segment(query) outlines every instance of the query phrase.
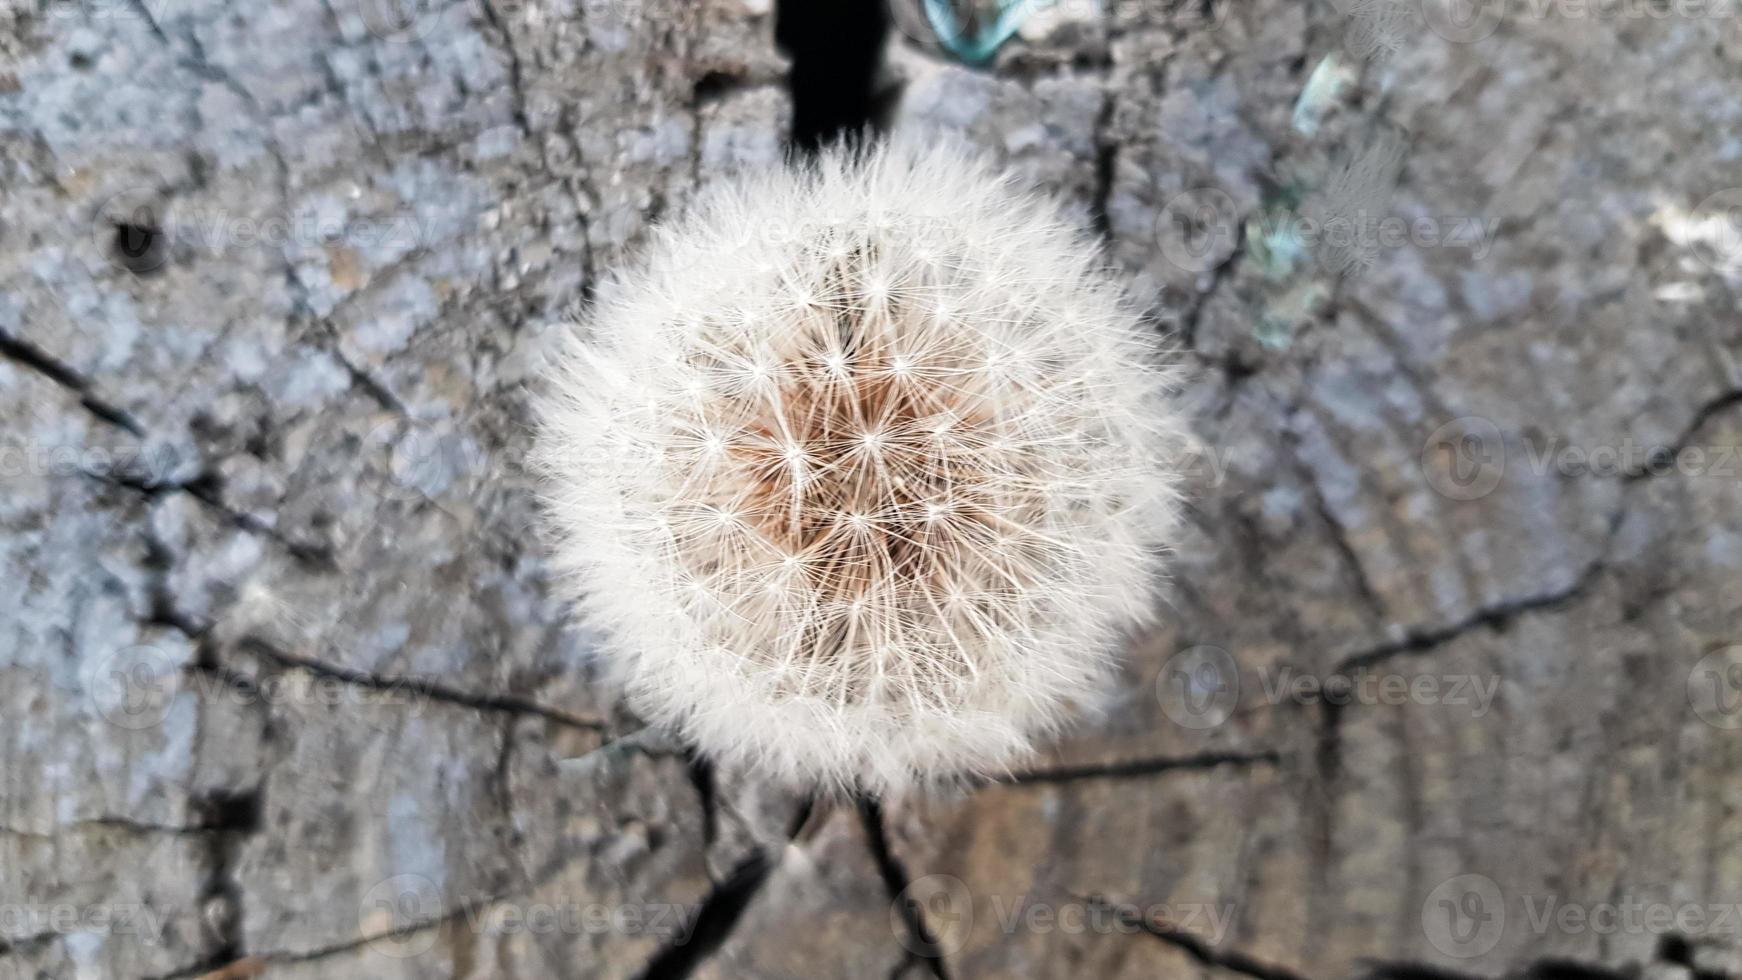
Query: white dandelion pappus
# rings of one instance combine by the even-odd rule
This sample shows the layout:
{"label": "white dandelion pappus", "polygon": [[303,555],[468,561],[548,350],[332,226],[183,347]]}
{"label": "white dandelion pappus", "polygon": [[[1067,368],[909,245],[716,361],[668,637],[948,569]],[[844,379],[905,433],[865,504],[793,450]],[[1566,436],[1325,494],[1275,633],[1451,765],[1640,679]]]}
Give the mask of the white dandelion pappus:
{"label": "white dandelion pappus", "polygon": [[1004,770],[1102,689],[1125,630],[1153,616],[1162,553],[1177,519],[1176,484],[1187,442],[1158,340],[1102,266],[1097,247],[1046,198],[1025,192],[965,148],[900,144],[865,151],[830,150],[817,161],[715,190],[657,233],[645,263],[610,283],[550,374],[538,440],[556,559],[582,615],[606,636],[603,657],[639,712],[728,764],[751,766],[785,783],[876,793]]}

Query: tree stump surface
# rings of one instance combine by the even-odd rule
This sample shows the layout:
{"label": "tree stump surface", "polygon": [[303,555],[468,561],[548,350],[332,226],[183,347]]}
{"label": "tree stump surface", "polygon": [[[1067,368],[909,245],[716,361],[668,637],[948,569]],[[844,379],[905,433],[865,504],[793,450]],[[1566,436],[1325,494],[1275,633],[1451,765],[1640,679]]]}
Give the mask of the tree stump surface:
{"label": "tree stump surface", "polygon": [[1133,640],[1117,701],[1013,778],[941,799],[816,804],[693,759],[618,706],[548,582],[527,471],[529,384],[592,290],[701,185],[781,160],[793,105],[769,0],[456,0],[412,10],[370,0],[97,0],[0,9],[0,811],[0,978],[1209,977],[1742,977],[1742,230],[1742,26],[1686,6],[1513,4],[1449,22],[1438,2],[1065,3],[1039,12],[986,69],[959,66],[894,33],[892,132],[959,131],[1075,206],[1194,371],[1186,396],[1203,443],[1163,625]]}

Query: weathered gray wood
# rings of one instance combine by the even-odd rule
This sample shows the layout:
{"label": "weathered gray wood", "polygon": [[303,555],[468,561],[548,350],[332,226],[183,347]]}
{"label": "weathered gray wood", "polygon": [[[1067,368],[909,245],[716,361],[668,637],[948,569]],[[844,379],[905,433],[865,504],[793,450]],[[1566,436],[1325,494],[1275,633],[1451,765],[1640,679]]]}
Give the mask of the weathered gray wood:
{"label": "weathered gray wood", "polygon": [[[0,10],[0,563],[0,980],[29,977],[454,977],[623,977],[680,961],[701,915],[696,977],[910,977],[947,976],[1347,976],[1368,961],[1498,977],[1550,955],[1667,978],[1742,971],[1742,918],[1690,930],[1686,965],[1662,922],[1615,930],[1534,921],[1548,901],[1601,915],[1605,903],[1742,915],[1742,707],[1742,590],[1742,379],[1736,367],[1742,248],[1713,219],[1739,202],[1736,20],[1514,5],[1488,35],[1457,42],[1370,3],[1060,4],[981,72],[945,63],[897,37],[890,66],[906,85],[892,127],[957,129],[1076,202],[1198,370],[1189,395],[1206,448],[1167,625],[1135,640],[1122,699],[1011,784],[875,810],[801,800],[743,773],[714,773],[627,718],[595,680],[586,632],[568,627],[545,579],[526,472],[527,384],[547,343],[595,283],[701,183],[778,160],[790,105],[766,1],[467,0],[409,10],[367,0],[98,0]],[[1486,243],[1304,249],[1291,267],[1275,251],[1306,217],[1350,221],[1362,209]],[[1706,459],[1653,475],[1579,473],[1567,450],[1703,449]],[[116,221],[161,226],[168,245],[118,259]],[[1351,75],[1343,91],[1300,108],[1303,88],[1330,56]],[[1342,708],[1293,685],[1341,675],[1360,685]],[[1208,238],[1181,230],[1179,216],[1210,216]],[[1390,186],[1386,147],[1408,147]],[[1118,908],[1162,914],[1144,931]]]}
{"label": "weathered gray wood", "polygon": [[[1192,539],[1182,547],[1172,624],[1134,645],[1128,700],[1039,768],[1070,776],[898,809],[892,827],[908,875],[959,878],[973,899],[973,928],[959,931],[952,976],[1174,976],[1195,970],[1179,943],[1003,929],[996,905],[1070,903],[1083,896],[1171,908],[1227,974],[1264,965],[1304,977],[1345,977],[1366,961],[1422,964],[1493,977],[1553,955],[1615,968],[1652,962],[1671,927],[1625,905],[1709,912],[1705,927],[1682,931],[1711,970],[1733,971],[1739,878],[1737,675],[1703,672],[1740,654],[1742,468],[1728,464],[1742,435],[1737,354],[1738,238],[1708,252],[1687,238],[1691,215],[1712,218],[1738,174],[1712,128],[1740,111],[1734,98],[1695,95],[1736,77],[1734,19],[1510,4],[1490,35],[1454,42],[1428,29],[1415,3],[1389,28],[1372,4],[1213,4],[1210,25],[1183,11],[1115,4],[1111,30],[1060,28],[1057,47],[1007,48],[996,79],[915,61],[902,126],[968,119],[977,137],[1103,215],[1115,255],[1193,350],[1207,459]],[[1493,231],[1486,251],[1411,241],[1378,248],[1347,270],[1323,247],[1287,271],[1256,242],[1280,212],[1312,217],[1314,198],[1394,135],[1409,148],[1395,187],[1354,203],[1450,233],[1471,220]],[[1703,449],[1708,457],[1655,476],[1580,473],[1578,452]],[[1295,120],[1305,82],[1328,56],[1356,76],[1310,136]],[[1236,686],[1195,715],[1176,689],[1181,666]],[[1365,683],[1345,708],[1283,686],[1292,674]],[[1198,259],[1171,216],[1205,206],[1221,223]],[[1621,928],[1533,921],[1551,901],[1602,917],[1621,905]],[[1472,434],[1467,484],[1450,478],[1441,426]],[[1488,685],[1493,703],[1458,703],[1454,684]],[[1382,685],[1439,684],[1393,701]],[[1209,910],[1230,914],[1225,934],[1208,926]],[[1654,976],[1686,976],[1686,966],[1657,963]]]}

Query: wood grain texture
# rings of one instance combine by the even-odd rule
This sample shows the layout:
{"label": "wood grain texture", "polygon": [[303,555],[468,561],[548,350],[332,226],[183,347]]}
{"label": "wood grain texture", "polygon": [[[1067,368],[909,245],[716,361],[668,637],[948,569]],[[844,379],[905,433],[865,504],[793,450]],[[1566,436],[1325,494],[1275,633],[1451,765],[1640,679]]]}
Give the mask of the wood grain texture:
{"label": "wood grain texture", "polygon": [[897,34],[888,60],[903,86],[891,128],[950,127],[1074,201],[1196,371],[1190,398],[1206,448],[1165,627],[1134,639],[1120,699],[1021,775],[950,799],[811,804],[742,773],[717,772],[637,725],[593,676],[587,632],[567,625],[546,579],[528,475],[527,385],[551,336],[656,222],[706,182],[779,160],[791,107],[769,6],[757,0],[383,4],[349,0],[140,2],[0,9],[0,761],[0,978],[1099,977],[1742,977],[1742,251],[1714,222],[1738,204],[1739,51],[1734,19],[1511,4],[1489,34],[1448,41],[1411,4],[1397,21],[1366,3],[1109,3],[1050,7],[983,72],[943,63]]}

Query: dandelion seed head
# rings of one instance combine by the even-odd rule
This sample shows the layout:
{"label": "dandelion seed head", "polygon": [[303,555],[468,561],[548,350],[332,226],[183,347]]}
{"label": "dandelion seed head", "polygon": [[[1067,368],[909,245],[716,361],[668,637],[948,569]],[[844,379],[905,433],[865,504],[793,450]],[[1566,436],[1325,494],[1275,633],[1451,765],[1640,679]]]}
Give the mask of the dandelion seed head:
{"label": "dandelion seed head", "polygon": [[1177,519],[1176,485],[1187,443],[1157,339],[1099,264],[1094,247],[1047,199],[1021,190],[974,154],[949,144],[826,153],[818,162],[717,189],[658,232],[645,263],[610,283],[550,374],[538,441],[557,565],[581,613],[605,635],[603,657],[645,717],[674,727],[708,754],[794,783],[885,793],[924,783],[1005,770],[1103,686],[1126,630],[1153,615],[1161,558]]}

